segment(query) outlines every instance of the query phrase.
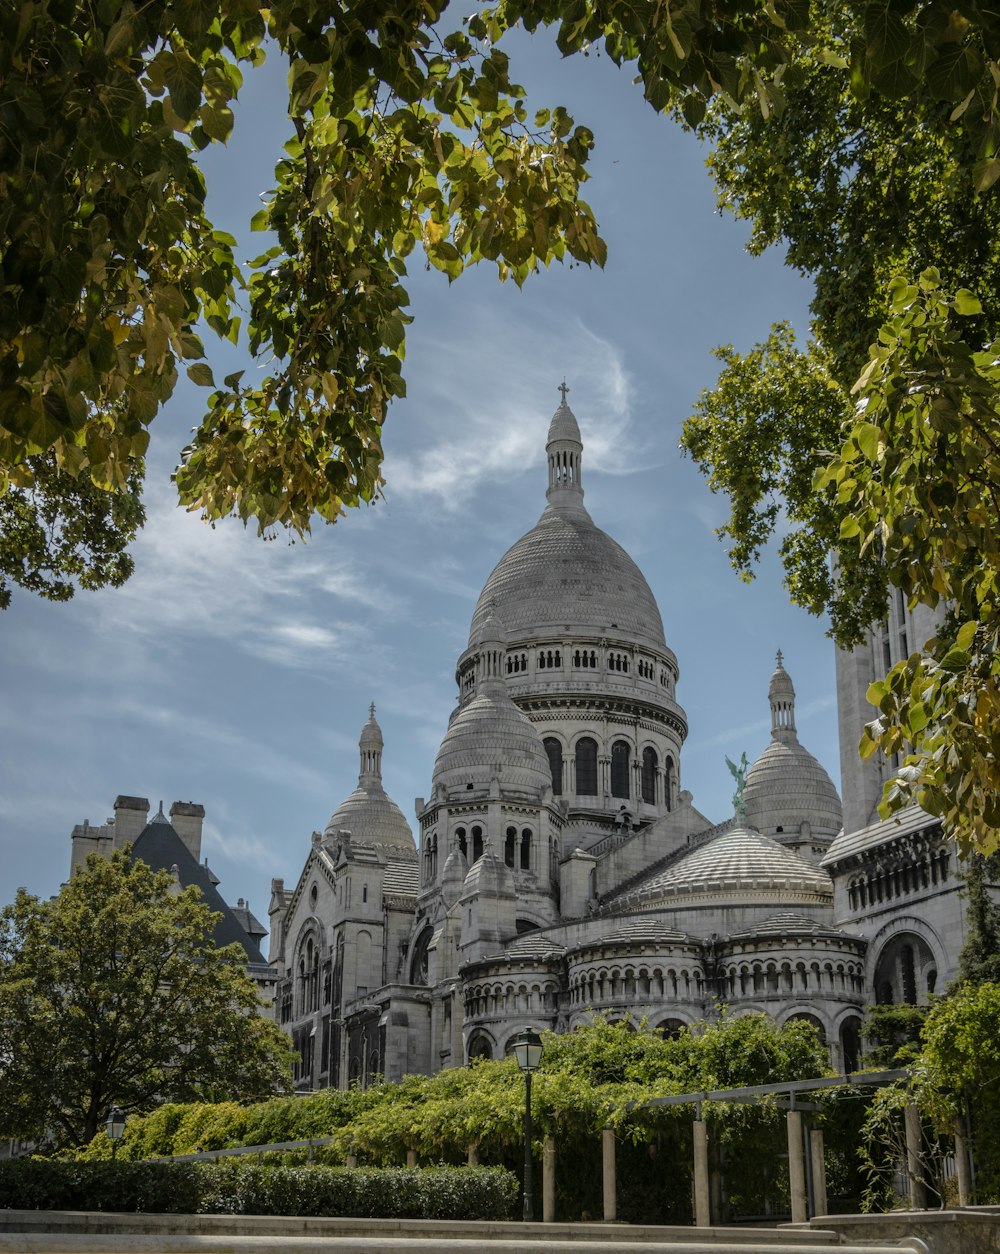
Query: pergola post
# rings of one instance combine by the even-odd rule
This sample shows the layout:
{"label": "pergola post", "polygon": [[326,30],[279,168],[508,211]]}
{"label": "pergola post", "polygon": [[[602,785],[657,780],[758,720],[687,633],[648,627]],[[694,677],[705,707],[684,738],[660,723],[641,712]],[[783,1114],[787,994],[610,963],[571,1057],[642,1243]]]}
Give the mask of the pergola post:
{"label": "pergola post", "polygon": [[543,1180],[542,1186],[543,1202],[543,1222],[550,1223],[555,1221],[555,1181],[556,1159],[556,1145],[555,1138],[551,1135],[544,1137],[542,1158]]}
{"label": "pergola post", "polygon": [[921,1158],[922,1135],[919,1108],[914,1104],[908,1104],[904,1109],[904,1123],[910,1207],[914,1209],[924,1209],[926,1205],[926,1192],[923,1177]]}
{"label": "pergola post", "polygon": [[791,1204],[791,1219],[793,1223],[806,1223],[808,1218],[804,1146],[803,1141],[803,1120],[801,1111],[790,1109],[786,1115],[790,1196]]}
{"label": "pergola post", "polygon": [[827,1214],[827,1196],[824,1135],[822,1129],[813,1128],[810,1132],[809,1136],[813,1186],[814,1214],[819,1215]]}
{"label": "pergola post", "polygon": [[610,1127],[604,1127],[602,1135],[603,1199],[604,1215],[604,1222],[615,1222],[617,1214],[616,1207],[616,1175],[615,1136],[614,1129]]}
{"label": "pergola post", "polygon": [[695,1225],[701,1227],[706,1227],[711,1225],[707,1124],[699,1117],[693,1122],[694,1167]]}
{"label": "pergola post", "polygon": [[972,1183],[968,1150],[961,1123],[956,1123],[954,1138],[954,1151],[956,1164],[958,1191],[958,1205],[964,1207],[972,1204]]}

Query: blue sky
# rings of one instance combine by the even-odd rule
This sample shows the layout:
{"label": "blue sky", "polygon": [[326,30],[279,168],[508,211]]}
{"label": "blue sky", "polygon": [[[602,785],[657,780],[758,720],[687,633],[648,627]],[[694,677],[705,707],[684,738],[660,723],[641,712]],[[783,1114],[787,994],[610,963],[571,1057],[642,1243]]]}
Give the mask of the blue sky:
{"label": "blue sky", "polygon": [[[681,424],[717,371],[711,348],[725,342],[747,350],[779,318],[807,331],[809,288],[774,252],[760,259],[745,254],[746,225],[719,215],[700,144],[646,106],[630,75],[599,56],[561,61],[549,34],[512,41],[515,76],[528,87],[531,108],[563,103],[598,139],[587,192],[610,250],[605,271],[555,266],[517,290],[483,266],[452,284],[413,258],[406,400],[393,405],[385,431],[386,499],[315,533],[308,543],[262,542],[233,521],[209,527],[174,506],[169,474],[206,393],[185,383],[153,425],[145,532],[135,547],[136,574],[123,589],[79,594],[66,606],[18,595],[1,621],[4,701],[0,707],[0,902],[10,901],[20,884],[41,895],[53,893],[68,873],[72,826],[106,819],[118,793],[201,802],[207,810],[204,850],[229,901],[245,896],[264,923],[272,875],[295,881],[316,830],[357,782],[357,736],[374,699],[385,737],[384,783],[413,825],[413,798],[428,793],[434,756],[455,700],[454,670],[480,589],[504,550],[533,525],[545,503],[545,432],[565,376],[584,439],[584,481],[590,514],[637,560],[655,594],[680,670],[678,694],[691,726],[681,761],[681,783],[713,822],[732,813],[725,756],[758,755],[769,741],[768,682],[779,646],[796,687],[799,736],[839,783],[833,650],[821,623],[789,605],[772,558],[749,587],[737,579],[713,530],[727,513],[677,447]],[[287,133],[283,73],[277,61],[248,76],[231,145],[204,157],[215,223],[237,235],[247,258],[261,249],[247,229]],[[209,345],[209,358],[232,370],[234,357]]]}

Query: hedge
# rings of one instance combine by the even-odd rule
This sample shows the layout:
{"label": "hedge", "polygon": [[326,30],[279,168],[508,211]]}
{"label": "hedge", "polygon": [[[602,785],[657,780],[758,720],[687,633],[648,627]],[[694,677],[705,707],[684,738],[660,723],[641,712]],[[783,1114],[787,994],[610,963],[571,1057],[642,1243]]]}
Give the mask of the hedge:
{"label": "hedge", "polygon": [[502,1168],[394,1168],[272,1167],[236,1160],[207,1163],[75,1162],[39,1159],[0,1161],[0,1208],[169,1213],[203,1213],[391,1218],[482,1219],[504,1220],[516,1217],[519,1193],[517,1177]]}

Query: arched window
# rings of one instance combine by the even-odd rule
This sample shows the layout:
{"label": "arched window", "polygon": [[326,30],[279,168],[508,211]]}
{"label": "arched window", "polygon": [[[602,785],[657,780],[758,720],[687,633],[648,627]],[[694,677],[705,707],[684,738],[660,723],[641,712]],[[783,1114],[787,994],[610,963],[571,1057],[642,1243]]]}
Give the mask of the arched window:
{"label": "arched window", "polygon": [[505,864],[509,867],[514,867],[515,863],[515,854],[517,838],[517,832],[515,827],[511,826],[506,829],[505,839],[504,856]]}
{"label": "arched window", "polygon": [[524,870],[530,870],[531,866],[531,838],[532,834],[530,829],[525,828],[522,832],[522,836],[520,850],[520,867]]}
{"label": "arched window", "polygon": [[471,829],[472,841],[472,861],[476,862],[482,857],[483,849],[483,835],[481,827],[475,826]]}
{"label": "arched window", "polygon": [[658,764],[657,754],[652,747],[648,746],[643,750],[641,784],[642,801],[648,804],[655,804],[656,794],[656,776]]}
{"label": "arched window", "polygon": [[592,738],[584,737],[576,743],[576,791],[578,795],[589,796],[596,796],[598,792],[597,759],[597,743]]}
{"label": "arched window", "polygon": [[611,762],[611,796],[628,799],[630,795],[629,780],[629,768],[630,752],[628,744],[623,741],[617,741],[612,745]]}
{"label": "arched window", "polygon": [[674,805],[676,786],[676,775],[674,763],[672,758],[668,756],[665,761],[664,782],[664,803],[665,807],[668,811],[672,809]]}
{"label": "arched window", "polygon": [[558,739],[550,737],[545,739],[543,743],[549,762],[552,779],[553,796],[561,796],[563,792],[562,773],[562,745]]}
{"label": "arched window", "polygon": [[410,984],[426,986],[428,982],[429,947],[433,934],[432,928],[426,927],[415,942],[410,970]]}
{"label": "arched window", "polygon": [[468,852],[466,830],[464,827],[457,827],[455,834],[456,843],[461,854],[467,859],[468,857]]}

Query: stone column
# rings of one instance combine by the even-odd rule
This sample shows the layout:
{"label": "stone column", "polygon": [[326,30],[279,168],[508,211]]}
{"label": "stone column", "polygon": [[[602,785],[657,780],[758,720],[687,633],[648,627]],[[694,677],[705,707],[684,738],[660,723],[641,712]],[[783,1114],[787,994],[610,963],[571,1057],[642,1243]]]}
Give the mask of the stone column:
{"label": "stone column", "polygon": [[464,1004],[460,987],[452,990],[452,999],[451,1028],[452,1034],[450,1067],[460,1067],[465,1065],[464,1042]]}
{"label": "stone column", "polygon": [[543,1196],[543,1222],[550,1223],[555,1222],[555,1181],[556,1159],[556,1143],[553,1136],[545,1136],[543,1143],[543,1154],[542,1158],[543,1176],[542,1190]]}
{"label": "stone column", "polygon": [[811,1129],[810,1134],[810,1148],[815,1209],[814,1214],[819,1215],[826,1215],[828,1206],[827,1197],[824,1137],[822,1129]]}
{"label": "stone column", "polygon": [[922,1138],[919,1108],[911,1103],[904,1108],[904,1122],[910,1207],[914,1209],[924,1209],[926,1205],[926,1195],[920,1154]]}
{"label": "stone column", "polygon": [[793,1109],[788,1111],[786,1116],[791,1210],[791,1219],[793,1223],[804,1223],[808,1220],[803,1137],[802,1112]]}
{"label": "stone column", "polygon": [[615,1134],[613,1128],[605,1127],[602,1134],[603,1199],[604,1215],[604,1222],[616,1222],[616,1171],[615,1148]]}
{"label": "stone column", "polygon": [[972,1187],[970,1167],[967,1145],[961,1129],[961,1123],[956,1123],[954,1138],[954,1150],[956,1163],[958,1190],[958,1205],[964,1207],[972,1204]]}
{"label": "stone column", "polygon": [[696,1119],[693,1124],[694,1142],[694,1174],[695,1220],[696,1226],[702,1227],[711,1226],[710,1204],[708,1150],[707,1126],[703,1119]]}

